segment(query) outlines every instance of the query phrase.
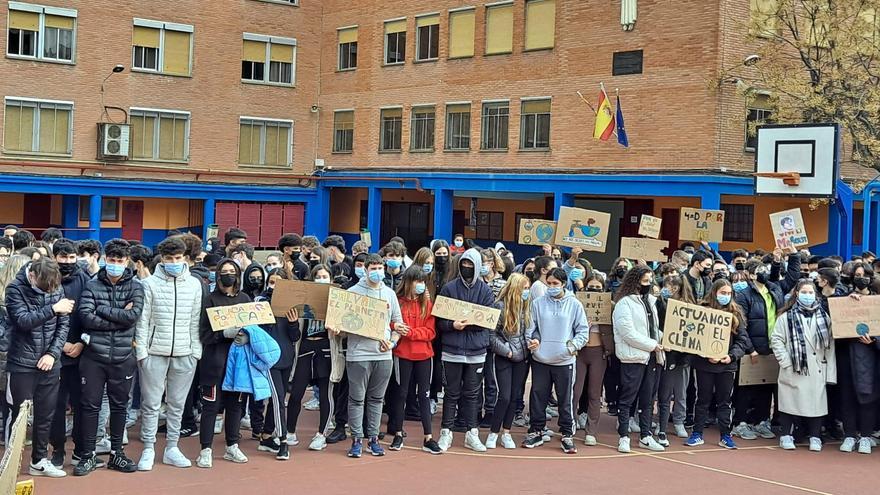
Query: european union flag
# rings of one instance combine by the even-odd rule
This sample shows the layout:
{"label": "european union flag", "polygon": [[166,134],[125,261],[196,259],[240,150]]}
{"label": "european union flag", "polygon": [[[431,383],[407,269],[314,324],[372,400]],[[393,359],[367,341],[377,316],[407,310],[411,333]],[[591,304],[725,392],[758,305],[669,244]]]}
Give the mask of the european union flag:
{"label": "european union flag", "polygon": [[616,99],[616,125],[617,137],[618,143],[624,147],[628,147],[629,143],[625,127],[624,120],[620,103],[619,94]]}

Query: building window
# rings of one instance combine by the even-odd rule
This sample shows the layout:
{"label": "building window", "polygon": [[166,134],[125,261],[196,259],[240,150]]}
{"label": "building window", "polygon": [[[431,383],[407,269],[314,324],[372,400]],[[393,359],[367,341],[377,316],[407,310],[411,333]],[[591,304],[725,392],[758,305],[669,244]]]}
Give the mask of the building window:
{"label": "building window", "polygon": [[292,121],[267,120],[242,117],[240,123],[239,165],[252,165],[286,167],[290,166],[292,156]]}
{"label": "building window", "polygon": [[449,44],[448,49],[449,51],[448,58],[457,58],[472,57],[474,53],[475,11],[472,7],[465,10],[450,11],[449,16]]}
{"label": "building window", "polygon": [[[118,197],[102,197],[101,204],[101,216],[100,220],[103,222],[119,222],[119,211],[120,201]],[[85,222],[89,221],[90,211],[90,196],[79,196],[79,221]]]}
{"label": "building window", "polygon": [[486,47],[485,51],[486,55],[512,53],[513,25],[513,3],[489,6],[486,10]]}
{"label": "building window", "polygon": [[6,98],[5,102],[4,137],[4,152],[15,152],[45,154],[70,155],[72,151],[71,141],[73,103]]}
{"label": "building window", "polygon": [[357,45],[358,27],[352,27],[350,28],[343,28],[338,30],[338,47],[339,53],[338,70],[349,70],[357,68]]}
{"label": "building window", "polygon": [[169,161],[184,162],[189,160],[188,149],[190,113],[166,110],[134,109],[129,111],[131,128],[130,142],[132,159],[148,161]]}
{"label": "building window", "polygon": [[549,149],[550,125],[551,111],[551,100],[547,99],[540,100],[530,100],[522,102],[521,111],[521,138],[520,147],[523,149]]}
{"label": "building window", "polygon": [[429,15],[416,18],[416,24],[417,28],[416,35],[416,61],[437,60],[439,53],[439,15]]}
{"label": "building window", "polygon": [[354,111],[348,110],[343,111],[338,111],[334,112],[334,126],[333,151],[339,153],[347,153],[353,151],[354,119]]}
{"label": "building window", "polygon": [[772,112],[770,108],[769,96],[764,94],[757,94],[748,102],[745,130],[745,150],[753,152],[757,146],[757,136],[756,127],[763,124],[772,123]]}
{"label": "building window", "polygon": [[432,106],[422,106],[412,108],[411,123],[411,140],[410,147],[411,151],[434,151],[435,119],[435,108]]}
{"label": "building window", "polygon": [[448,150],[470,150],[470,103],[464,104],[450,104],[446,106],[446,131],[445,135],[446,139],[445,148]]}
{"label": "building window", "polygon": [[292,86],[295,80],[294,72],[297,43],[295,39],[246,33],[243,35],[241,79],[246,82],[252,82]]}
{"label": "building window", "polygon": [[509,102],[492,102],[483,104],[482,113],[482,122],[481,149],[486,150],[506,150],[508,146],[509,106]]}
{"label": "building window", "polygon": [[402,108],[388,108],[381,110],[380,127],[381,127],[380,144],[380,151],[401,151],[402,117]]}
{"label": "building window", "polygon": [[527,0],[525,18],[525,50],[536,50],[553,48],[555,43],[555,0]]}
{"label": "building window", "polygon": [[162,22],[135,18],[134,23],[132,42],[133,64],[133,70],[156,72],[168,75],[187,76],[191,75],[193,26],[188,25]]}
{"label": "building window", "polygon": [[750,0],[750,16],[749,33],[754,36],[765,37],[772,37],[778,33],[777,20],[778,0]]}
{"label": "building window", "polygon": [[478,211],[476,214],[476,230],[475,234],[477,239],[492,240],[503,240],[503,226],[504,214],[501,212],[486,212]]}
{"label": "building window", "polygon": [[753,242],[754,205],[722,204],[721,208],[725,213],[723,241],[742,242]]}
{"label": "building window", "polygon": [[7,49],[7,54],[14,57],[24,57],[47,61],[66,62],[73,62],[77,10],[51,7],[13,2],[9,2]]}
{"label": "building window", "polygon": [[613,62],[612,75],[615,76],[637,74],[641,74],[643,71],[643,50],[634,50],[636,51],[616,52],[613,55]]}
{"label": "building window", "polygon": [[401,20],[385,21],[385,65],[397,64],[401,64],[405,62],[406,41],[406,19],[399,19]]}

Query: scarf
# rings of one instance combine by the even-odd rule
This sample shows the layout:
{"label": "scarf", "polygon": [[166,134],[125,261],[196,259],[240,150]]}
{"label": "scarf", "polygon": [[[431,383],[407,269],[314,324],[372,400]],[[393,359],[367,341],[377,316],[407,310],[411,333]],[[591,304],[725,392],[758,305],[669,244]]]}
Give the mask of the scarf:
{"label": "scarf", "polygon": [[828,316],[817,300],[810,306],[806,306],[798,302],[787,312],[789,322],[787,338],[794,372],[809,377],[805,332],[803,321],[815,318],[818,341],[820,347],[826,349],[830,348],[831,338],[828,323]]}

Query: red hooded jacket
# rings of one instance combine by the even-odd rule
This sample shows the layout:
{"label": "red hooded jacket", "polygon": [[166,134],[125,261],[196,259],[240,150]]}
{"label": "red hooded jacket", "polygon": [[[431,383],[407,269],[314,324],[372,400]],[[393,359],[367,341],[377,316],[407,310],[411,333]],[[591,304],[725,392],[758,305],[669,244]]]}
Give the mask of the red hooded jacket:
{"label": "red hooded jacket", "polygon": [[410,327],[410,332],[401,338],[392,353],[397,357],[412,361],[420,361],[431,358],[434,354],[432,342],[436,335],[435,324],[435,318],[431,315],[432,309],[432,302],[428,299],[426,309],[426,316],[422,317],[421,307],[418,301],[401,297],[399,300],[403,322]]}

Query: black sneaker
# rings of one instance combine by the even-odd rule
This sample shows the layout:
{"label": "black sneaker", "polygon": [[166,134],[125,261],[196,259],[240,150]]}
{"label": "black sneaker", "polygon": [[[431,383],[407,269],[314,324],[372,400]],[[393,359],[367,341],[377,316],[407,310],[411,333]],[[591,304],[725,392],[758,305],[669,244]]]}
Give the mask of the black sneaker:
{"label": "black sneaker", "polygon": [[338,427],[333,430],[330,435],[326,436],[326,442],[329,444],[334,444],[344,440],[348,437],[347,436],[344,426],[342,428]]}
{"label": "black sneaker", "polygon": [[65,451],[61,450],[57,450],[52,453],[51,462],[55,467],[63,469],[64,465],[65,458],[66,456]]}
{"label": "black sneaker", "polygon": [[[81,456],[75,453],[71,457],[71,465],[75,466],[79,464],[84,456]],[[94,456],[96,461],[96,468],[100,469],[105,467],[106,463],[98,456]]]}
{"label": "black sneaker", "polygon": [[433,455],[438,455],[443,453],[439,446],[437,442],[433,438],[424,441],[422,450],[429,453]]}
{"label": "black sneaker", "polygon": [[276,460],[290,460],[289,446],[285,443],[281,443],[278,451],[276,454]]}
{"label": "black sneaker", "polygon": [[525,440],[523,441],[522,446],[524,448],[529,448],[529,449],[541,446],[544,442],[543,436],[541,432],[529,432]]}
{"label": "black sneaker", "polygon": [[131,459],[126,456],[122,450],[114,454],[111,454],[109,462],[107,466],[109,470],[115,470],[124,473],[133,473],[137,471],[137,464]]}
{"label": "black sneaker", "polygon": [[[261,440],[257,449],[259,451],[268,452],[278,454],[281,448],[282,443],[281,445],[275,438],[272,437]],[[282,444],[286,446],[286,442]]]}
{"label": "black sneaker", "polygon": [[87,475],[93,471],[97,469],[97,455],[91,454],[83,458],[76,466],[73,471],[73,476],[83,476]]}
{"label": "black sneaker", "polygon": [[181,438],[186,438],[195,436],[199,435],[200,432],[198,427],[185,427],[180,429],[180,433],[179,434]]}
{"label": "black sneaker", "polygon": [[577,449],[572,438],[567,436],[562,438],[561,443],[561,448],[565,454],[577,454]]}
{"label": "black sneaker", "polygon": [[395,434],[389,449],[395,451],[399,451],[403,448],[404,438],[402,434]]}

